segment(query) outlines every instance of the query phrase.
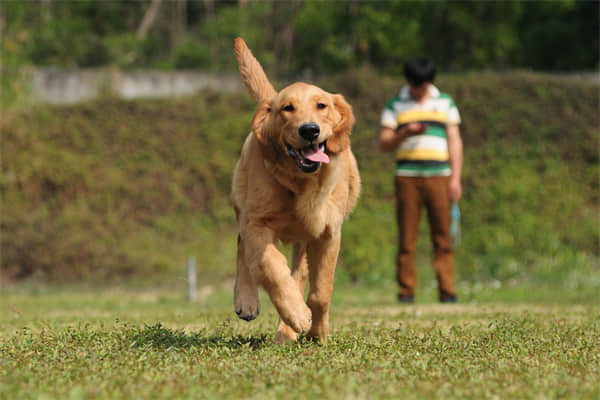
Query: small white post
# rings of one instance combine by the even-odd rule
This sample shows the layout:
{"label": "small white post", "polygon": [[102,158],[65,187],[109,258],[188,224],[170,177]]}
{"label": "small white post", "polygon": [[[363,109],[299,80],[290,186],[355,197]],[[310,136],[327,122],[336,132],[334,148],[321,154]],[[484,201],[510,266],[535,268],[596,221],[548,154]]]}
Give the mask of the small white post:
{"label": "small white post", "polygon": [[195,303],[196,301],[196,260],[194,256],[188,258],[187,266],[188,288],[188,295],[190,303]]}

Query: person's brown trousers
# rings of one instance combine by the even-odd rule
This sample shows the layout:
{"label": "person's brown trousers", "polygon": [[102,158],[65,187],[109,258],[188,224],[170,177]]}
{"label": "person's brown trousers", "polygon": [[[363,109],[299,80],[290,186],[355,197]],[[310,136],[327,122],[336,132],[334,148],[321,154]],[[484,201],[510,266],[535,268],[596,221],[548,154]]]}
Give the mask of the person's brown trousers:
{"label": "person's brown trousers", "polygon": [[397,218],[399,238],[399,245],[396,263],[397,280],[400,287],[400,296],[414,296],[417,280],[417,274],[415,262],[415,256],[421,211],[423,205],[427,210],[428,218],[434,250],[434,264],[438,281],[440,300],[455,296],[455,280],[454,259],[451,242],[450,227],[450,202],[448,194],[449,177],[442,176],[434,177],[408,177],[396,176],[395,181]]}

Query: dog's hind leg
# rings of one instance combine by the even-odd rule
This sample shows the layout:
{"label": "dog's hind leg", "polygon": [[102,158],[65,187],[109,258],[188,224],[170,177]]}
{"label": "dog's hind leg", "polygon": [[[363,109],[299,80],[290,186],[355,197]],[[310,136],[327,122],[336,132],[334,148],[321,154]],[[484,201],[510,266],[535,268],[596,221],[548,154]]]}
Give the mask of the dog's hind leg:
{"label": "dog's hind leg", "polygon": [[[308,265],[306,253],[306,243],[296,243],[293,248],[292,263],[292,276],[297,283],[299,290],[304,298],[305,285],[308,278]],[[280,318],[279,323],[275,337],[275,342],[282,344],[289,342],[295,342],[299,335]]]}
{"label": "dog's hind leg", "polygon": [[240,235],[238,235],[237,264],[237,270],[234,291],[234,301],[235,311],[239,318],[250,321],[256,318],[260,312],[260,308],[258,292],[258,287],[252,278],[244,258],[244,244]]}

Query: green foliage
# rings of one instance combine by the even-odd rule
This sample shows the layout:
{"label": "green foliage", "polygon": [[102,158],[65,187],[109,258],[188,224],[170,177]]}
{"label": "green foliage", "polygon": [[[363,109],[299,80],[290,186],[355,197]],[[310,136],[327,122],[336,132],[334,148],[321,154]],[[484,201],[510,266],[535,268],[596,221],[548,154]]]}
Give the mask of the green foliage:
{"label": "green foliage", "polygon": [[544,70],[596,70],[599,61],[598,22],[599,2],[565,0],[549,2],[513,1],[441,1],[431,2],[394,0],[370,2],[355,0],[339,2],[310,0],[288,2],[276,1],[222,2],[187,0],[174,6],[164,1],[147,33],[139,38],[137,32],[151,2],[82,1],[8,1],[2,2],[2,13],[6,22],[2,51],[10,57],[16,54],[22,63],[49,66],[93,66],[115,64],[130,68],[148,67],[175,68],[200,67],[218,71],[235,69],[235,61],[230,57],[231,41],[237,36],[244,36],[269,72],[276,71],[282,76],[338,72],[368,64],[382,72],[400,74],[403,60],[418,53],[431,54],[447,72],[477,69],[533,68]]}
{"label": "green foliage", "polygon": [[[519,56],[523,64],[538,69],[545,69],[572,70],[573,66],[586,64],[597,70],[599,63],[598,54],[592,50],[582,51],[587,46],[599,48],[598,22],[599,4],[595,2],[564,0],[551,3],[536,3],[524,2],[523,30],[519,36],[523,51]],[[554,57],[557,43],[569,43],[561,57]],[[537,21],[544,21],[538,24]]]}
{"label": "green foliage", "polygon": [[200,45],[193,39],[190,38],[183,41],[175,50],[174,59],[173,63],[174,67],[179,69],[205,67],[210,64],[210,58],[208,50]]}
{"label": "green foliage", "polygon": [[215,398],[318,398],[322,399],[357,398],[381,399],[410,398],[480,399],[485,398],[597,398],[600,394],[598,379],[600,322],[598,302],[585,305],[505,305],[493,300],[483,307],[476,305],[396,305],[392,295],[362,288],[337,288],[331,310],[332,335],[324,346],[302,338],[298,344],[279,346],[270,342],[279,316],[265,297],[259,318],[249,324],[236,318],[231,305],[231,290],[216,289],[197,304],[189,304],[171,288],[167,291],[128,292],[123,290],[74,292],[66,289],[29,295],[17,292],[3,294],[2,300],[13,307],[0,315],[0,397],[14,399],[43,398]]}
{"label": "green foliage", "polygon": [[314,71],[331,71],[340,70],[343,65],[347,65],[350,57],[350,46],[345,35],[336,34],[336,25],[329,23],[339,18],[338,13],[341,9],[333,2],[308,1],[296,16],[294,22],[295,30],[303,32],[301,41],[296,44],[298,53],[310,54],[310,57],[294,58],[298,63],[298,69]]}
{"label": "green foliage", "polygon": [[237,70],[236,57],[231,57],[233,42],[236,37],[243,36],[254,53],[266,67],[273,63],[273,57],[261,42],[264,38],[261,34],[263,30],[263,21],[267,18],[268,6],[267,2],[249,2],[248,7],[244,9],[233,7],[223,7],[218,9],[214,17],[209,19],[200,27],[198,35],[195,39],[206,44],[209,49],[211,58],[207,67],[214,71]]}
{"label": "green foliage", "polygon": [[153,55],[157,51],[156,43],[148,39],[141,39],[129,33],[108,36],[105,41],[107,56],[110,62],[122,68],[128,68],[143,65],[151,60]]}

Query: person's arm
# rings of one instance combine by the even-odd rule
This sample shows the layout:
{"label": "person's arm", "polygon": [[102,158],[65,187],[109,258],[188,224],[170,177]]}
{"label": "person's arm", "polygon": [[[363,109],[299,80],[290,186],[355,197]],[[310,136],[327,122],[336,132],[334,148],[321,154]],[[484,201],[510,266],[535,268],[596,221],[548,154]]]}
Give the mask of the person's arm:
{"label": "person's arm", "polygon": [[458,125],[447,125],[447,131],[448,149],[449,153],[451,170],[452,170],[449,185],[449,196],[451,201],[455,202],[459,200],[462,195],[461,177],[463,161],[463,145]]}
{"label": "person's arm", "polygon": [[388,151],[395,150],[406,137],[410,135],[414,135],[423,133],[426,129],[425,125],[418,123],[411,123],[407,125],[395,130],[387,127],[382,127],[380,133],[379,138],[380,148],[383,152]]}
{"label": "person's arm", "polygon": [[400,143],[404,138],[404,136],[399,130],[395,130],[387,127],[382,127],[380,131],[379,140],[380,150],[385,152],[393,150],[397,148]]}

